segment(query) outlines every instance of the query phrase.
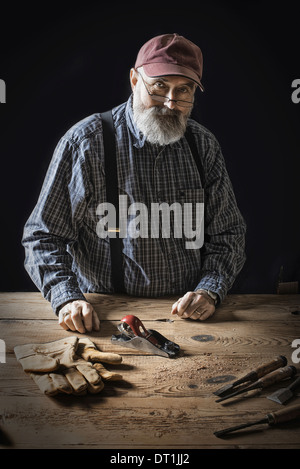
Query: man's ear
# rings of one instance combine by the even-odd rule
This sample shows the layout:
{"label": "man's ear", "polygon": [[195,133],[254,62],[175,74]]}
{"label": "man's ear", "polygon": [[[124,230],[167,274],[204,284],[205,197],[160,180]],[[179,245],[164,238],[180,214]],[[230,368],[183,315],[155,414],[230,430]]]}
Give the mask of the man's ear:
{"label": "man's ear", "polygon": [[133,92],[134,91],[138,78],[138,74],[136,70],[137,69],[131,68],[130,73],[130,81],[131,87]]}

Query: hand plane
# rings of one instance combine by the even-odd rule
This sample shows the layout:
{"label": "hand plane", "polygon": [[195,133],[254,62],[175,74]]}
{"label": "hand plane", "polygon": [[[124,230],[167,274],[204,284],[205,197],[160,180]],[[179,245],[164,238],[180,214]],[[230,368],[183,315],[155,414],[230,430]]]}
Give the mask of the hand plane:
{"label": "hand plane", "polygon": [[147,330],[140,319],[133,315],[128,315],[123,317],[117,327],[121,334],[117,335],[112,335],[111,342],[114,344],[136,349],[153,354],[170,358],[174,357],[179,353],[180,349],[179,345],[176,344],[166,338],[158,332],[151,329]]}

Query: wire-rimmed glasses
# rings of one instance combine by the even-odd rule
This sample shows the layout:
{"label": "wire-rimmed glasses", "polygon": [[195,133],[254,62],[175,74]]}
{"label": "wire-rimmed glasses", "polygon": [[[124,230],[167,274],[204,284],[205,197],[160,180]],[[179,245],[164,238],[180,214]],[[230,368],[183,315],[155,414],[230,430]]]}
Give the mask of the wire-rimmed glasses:
{"label": "wire-rimmed glasses", "polygon": [[[156,94],[149,91],[146,85],[146,83],[143,77],[139,71],[138,73],[141,77],[144,84],[146,90],[148,94],[153,100],[164,103],[167,102],[172,102],[176,103],[179,107],[183,107],[188,108],[192,107],[194,103],[193,101],[189,101],[178,99],[172,99],[166,96]],[[152,86],[148,83],[147,84],[148,86]]]}

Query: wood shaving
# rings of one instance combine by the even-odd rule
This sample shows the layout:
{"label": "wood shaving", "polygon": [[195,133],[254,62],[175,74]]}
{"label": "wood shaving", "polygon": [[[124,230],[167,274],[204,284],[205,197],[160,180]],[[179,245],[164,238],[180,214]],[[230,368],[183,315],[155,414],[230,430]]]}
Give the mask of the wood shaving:
{"label": "wood shaving", "polygon": [[[162,364],[157,366],[153,373],[152,378],[156,384],[161,384],[174,381],[175,378],[177,382],[187,382],[188,386],[196,385],[197,386],[209,385],[218,383],[218,376],[220,379],[219,383],[226,382],[221,380],[228,375],[236,377],[243,375],[249,364],[248,358],[222,358],[211,353],[206,353],[196,356],[185,356],[167,360]],[[217,379],[211,383],[207,383],[206,381],[212,378]]]}

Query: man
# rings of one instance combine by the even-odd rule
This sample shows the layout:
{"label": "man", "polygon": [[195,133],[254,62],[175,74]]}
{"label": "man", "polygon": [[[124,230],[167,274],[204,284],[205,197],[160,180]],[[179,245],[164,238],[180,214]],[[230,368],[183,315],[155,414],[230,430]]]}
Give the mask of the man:
{"label": "man", "polygon": [[[219,144],[209,131],[189,117],[193,106],[196,89],[204,90],[202,83],[202,53],[198,46],[178,34],[166,34],[152,38],[139,51],[135,66],[130,72],[132,94],[127,102],[113,109],[118,175],[118,189],[131,207],[147,207],[150,215],[153,208],[170,207],[178,209],[192,206],[201,212],[191,211],[184,221],[199,229],[204,204],[204,246],[197,237],[197,243],[188,246],[190,236],[184,232],[174,233],[179,225],[172,221],[166,236],[161,230],[157,237],[157,225],[151,225],[152,231],[148,236],[137,227],[134,235],[127,234],[123,240],[124,291],[130,295],[154,297],[165,295],[177,295],[181,297],[172,305],[171,313],[186,318],[205,320],[214,313],[216,305],[223,300],[245,262],[244,247],[245,225],[236,203]],[[114,293],[111,277],[110,238],[100,233],[101,224],[105,218],[100,209],[106,201],[106,182],[105,178],[102,118],[100,114],[95,114],[74,125],[59,142],[48,170],[38,202],[25,226],[23,240],[26,253],[25,266],[31,277],[55,311],[63,329],[82,332],[99,329],[99,319],[92,306],[85,299],[84,292]],[[186,137],[186,128],[191,130],[204,171],[202,181]],[[132,212],[128,212],[127,227],[132,221]]]}

